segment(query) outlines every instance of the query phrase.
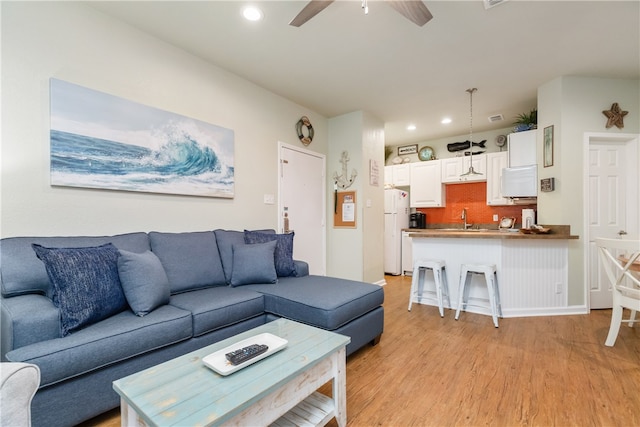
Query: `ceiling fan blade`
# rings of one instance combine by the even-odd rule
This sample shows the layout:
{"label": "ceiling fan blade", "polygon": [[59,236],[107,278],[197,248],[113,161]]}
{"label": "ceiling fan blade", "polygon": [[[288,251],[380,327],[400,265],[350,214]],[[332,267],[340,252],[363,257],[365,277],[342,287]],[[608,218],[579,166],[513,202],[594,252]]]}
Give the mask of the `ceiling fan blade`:
{"label": "ceiling fan blade", "polygon": [[335,0],[311,0],[293,20],[288,24],[294,26],[299,27],[305,23],[327,7]]}
{"label": "ceiling fan blade", "polygon": [[387,3],[398,12],[419,26],[422,26],[432,19],[433,17],[423,1],[417,0],[387,0]]}

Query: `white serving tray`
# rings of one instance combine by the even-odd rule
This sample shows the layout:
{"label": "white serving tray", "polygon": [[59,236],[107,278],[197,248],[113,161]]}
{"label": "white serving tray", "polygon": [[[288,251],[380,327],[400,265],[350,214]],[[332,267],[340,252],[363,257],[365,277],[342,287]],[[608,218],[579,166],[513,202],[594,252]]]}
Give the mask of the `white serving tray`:
{"label": "white serving tray", "polygon": [[[252,364],[269,356],[282,349],[287,346],[288,341],[269,333],[263,333],[240,341],[213,353],[203,358],[203,362],[205,365],[221,375],[225,376]],[[238,365],[231,364],[225,357],[226,353],[251,345],[252,344],[263,344],[269,347],[267,351],[253,358]]]}

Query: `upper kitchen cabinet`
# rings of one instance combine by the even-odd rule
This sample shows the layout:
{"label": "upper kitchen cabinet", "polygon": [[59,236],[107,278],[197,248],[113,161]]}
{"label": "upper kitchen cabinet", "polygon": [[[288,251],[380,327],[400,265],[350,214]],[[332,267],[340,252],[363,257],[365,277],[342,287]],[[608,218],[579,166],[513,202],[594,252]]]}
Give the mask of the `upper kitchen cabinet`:
{"label": "upper kitchen cabinet", "polygon": [[410,198],[410,206],[413,208],[426,207],[441,207],[445,206],[445,187],[441,180],[441,160],[432,160],[415,163],[410,163],[410,169],[411,191],[409,192]]}
{"label": "upper kitchen cabinet", "polygon": [[478,173],[477,175],[462,175],[469,170],[470,156],[441,159],[441,179],[443,183],[458,183],[487,181],[487,158],[485,154],[473,156],[472,162],[474,171]]}
{"label": "upper kitchen cabinet", "polygon": [[500,152],[489,153],[486,155],[487,175],[487,184],[486,188],[487,200],[487,205],[493,206],[508,205],[513,205],[513,200],[502,196],[501,185],[502,170],[507,167],[508,161],[508,152],[504,151]]}
{"label": "upper kitchen cabinet", "polygon": [[529,165],[537,164],[536,153],[537,129],[528,131],[512,133],[508,135],[508,167],[528,166]]}
{"label": "upper kitchen cabinet", "polygon": [[409,186],[410,184],[410,163],[405,163],[403,164],[385,166],[385,185],[394,186],[392,187]]}

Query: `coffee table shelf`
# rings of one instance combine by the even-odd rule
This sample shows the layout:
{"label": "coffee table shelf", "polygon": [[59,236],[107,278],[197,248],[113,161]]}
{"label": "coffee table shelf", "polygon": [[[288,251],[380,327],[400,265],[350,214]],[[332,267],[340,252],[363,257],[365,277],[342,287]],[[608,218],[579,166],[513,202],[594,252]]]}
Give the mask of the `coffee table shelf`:
{"label": "coffee table shelf", "polygon": [[314,392],[271,425],[273,427],[295,427],[318,426],[325,426],[334,416],[334,412],[335,408],[333,400],[329,397],[318,392]]}
{"label": "coffee table shelf", "polygon": [[[230,425],[244,426],[270,425],[324,425],[335,416],[338,426],[346,427],[346,345],[351,341],[348,337],[285,319],[280,319],[116,381],[112,385],[121,398],[121,418],[123,426],[175,426],[196,425],[207,426]],[[208,355],[242,340],[262,333],[269,333],[287,340],[288,344],[284,349],[254,364],[224,377],[205,366],[202,359]],[[332,384],[331,398],[315,391],[330,380]]]}

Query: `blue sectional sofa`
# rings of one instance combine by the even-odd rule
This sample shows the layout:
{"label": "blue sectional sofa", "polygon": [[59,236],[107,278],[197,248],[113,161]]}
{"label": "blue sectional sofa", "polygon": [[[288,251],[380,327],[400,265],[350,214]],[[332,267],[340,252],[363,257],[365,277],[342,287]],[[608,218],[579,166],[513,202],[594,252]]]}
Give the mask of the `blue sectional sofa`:
{"label": "blue sectional sofa", "polygon": [[[350,354],[369,343],[377,343],[383,331],[383,289],[377,285],[329,277],[308,275],[308,264],[290,259],[292,235],[276,235],[272,229],[253,232],[215,230],[211,231],[176,233],[144,232],[100,237],[14,237],[0,240],[1,328],[1,353],[3,361],[34,363],[41,369],[41,385],[32,402],[32,421],[34,426],[69,426],[77,424],[118,406],[119,400],[111,385],[115,380],[276,319],[284,317],[352,337],[346,352]],[[102,286],[115,280],[119,285]]]}

